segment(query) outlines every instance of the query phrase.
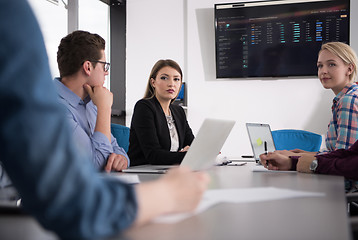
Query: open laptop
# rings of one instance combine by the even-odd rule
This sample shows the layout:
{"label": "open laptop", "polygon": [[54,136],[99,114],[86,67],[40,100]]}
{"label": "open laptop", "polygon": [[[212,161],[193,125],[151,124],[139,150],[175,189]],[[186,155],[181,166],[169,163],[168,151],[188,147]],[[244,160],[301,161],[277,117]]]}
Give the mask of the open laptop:
{"label": "open laptop", "polygon": [[269,124],[253,123],[246,123],[246,126],[250,141],[255,160],[256,162],[260,162],[260,160],[259,156],[264,153],[267,152],[272,152],[276,150],[271,131]]}
{"label": "open laptop", "polygon": [[[203,170],[209,168],[215,164],[215,160],[225,142],[233,127],[236,121],[227,120],[209,119],[205,119],[189,149],[184,158],[181,164],[183,166],[187,166],[193,170]],[[166,166],[160,165],[159,166],[153,165],[143,165],[141,166],[137,166],[131,167],[121,171],[125,172],[142,173],[165,173],[170,167],[174,167],[177,165],[170,165]]]}

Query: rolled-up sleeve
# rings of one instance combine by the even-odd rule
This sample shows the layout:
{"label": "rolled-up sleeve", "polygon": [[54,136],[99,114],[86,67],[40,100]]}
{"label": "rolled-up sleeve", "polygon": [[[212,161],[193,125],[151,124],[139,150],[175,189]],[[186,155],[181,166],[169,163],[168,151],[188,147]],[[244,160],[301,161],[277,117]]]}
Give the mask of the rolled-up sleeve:
{"label": "rolled-up sleeve", "polygon": [[90,138],[91,144],[90,148],[88,149],[92,148],[92,157],[94,165],[99,169],[103,169],[105,165],[110,154],[114,152],[114,150],[111,144],[108,139],[103,133],[97,131],[96,130]]}
{"label": "rolled-up sleeve", "polygon": [[116,139],[112,134],[111,136],[112,141],[111,144],[113,148],[114,152],[114,153],[122,155],[126,158],[128,163],[127,166],[128,168],[130,165],[130,161],[129,156],[128,156],[126,151],[121,147],[118,144]]}

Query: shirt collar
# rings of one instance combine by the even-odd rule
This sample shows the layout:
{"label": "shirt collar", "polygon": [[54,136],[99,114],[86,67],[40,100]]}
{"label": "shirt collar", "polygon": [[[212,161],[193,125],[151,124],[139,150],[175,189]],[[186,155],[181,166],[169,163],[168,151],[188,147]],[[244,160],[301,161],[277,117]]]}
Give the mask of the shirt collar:
{"label": "shirt collar", "polygon": [[342,97],[348,93],[349,93],[357,89],[358,89],[358,85],[354,83],[352,83],[347,85],[342,89],[343,90],[339,92],[333,100],[334,103],[339,101]]}
{"label": "shirt collar", "polygon": [[68,102],[71,106],[76,108],[79,105],[85,105],[90,101],[90,97],[88,96],[83,100],[77,95],[73,92],[66,86],[61,82],[61,78],[55,78],[54,82],[59,96],[61,98]]}

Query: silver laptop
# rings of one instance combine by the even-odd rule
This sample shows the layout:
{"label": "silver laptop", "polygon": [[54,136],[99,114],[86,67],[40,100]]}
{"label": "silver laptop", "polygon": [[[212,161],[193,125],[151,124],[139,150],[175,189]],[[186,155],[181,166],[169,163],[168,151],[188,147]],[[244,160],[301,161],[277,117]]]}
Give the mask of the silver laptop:
{"label": "silver laptop", "polygon": [[[215,164],[215,160],[225,142],[233,127],[236,121],[227,120],[209,119],[205,119],[197,135],[192,143],[181,164],[183,166],[187,166],[195,171],[200,170],[204,170],[214,165]],[[177,166],[175,165],[162,165],[158,166],[154,165],[143,165],[141,166],[136,166],[123,170],[123,172],[144,173],[165,173],[169,168]]]}
{"label": "silver laptop", "polygon": [[254,157],[256,162],[260,162],[260,160],[259,156],[264,153],[271,152],[275,151],[276,150],[271,131],[269,124],[253,123],[246,123],[246,126],[250,141]]}

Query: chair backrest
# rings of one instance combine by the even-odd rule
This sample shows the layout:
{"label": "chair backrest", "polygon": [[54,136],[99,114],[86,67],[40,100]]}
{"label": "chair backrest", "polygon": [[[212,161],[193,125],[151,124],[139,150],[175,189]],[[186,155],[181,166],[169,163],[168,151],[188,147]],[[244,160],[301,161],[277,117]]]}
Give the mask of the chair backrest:
{"label": "chair backrest", "polygon": [[319,151],[322,143],[322,136],[315,133],[302,130],[288,129],[283,130],[278,130],[272,131],[272,134],[276,149],[277,150],[288,150],[299,149],[312,152],[316,152]]}
{"label": "chair backrest", "polygon": [[126,152],[128,152],[129,142],[130,128],[127,127],[119,124],[111,123],[111,131],[112,135],[116,138],[118,145],[123,148]]}

